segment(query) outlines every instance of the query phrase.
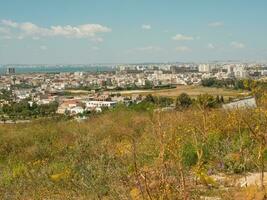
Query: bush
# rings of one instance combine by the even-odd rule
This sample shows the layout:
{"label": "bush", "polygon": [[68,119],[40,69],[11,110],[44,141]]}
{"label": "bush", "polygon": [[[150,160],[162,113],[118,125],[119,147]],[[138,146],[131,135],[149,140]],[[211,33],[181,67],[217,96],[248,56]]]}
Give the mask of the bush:
{"label": "bush", "polygon": [[176,109],[179,109],[188,108],[190,105],[191,107],[192,101],[189,95],[185,93],[183,93],[179,95],[176,100]]}

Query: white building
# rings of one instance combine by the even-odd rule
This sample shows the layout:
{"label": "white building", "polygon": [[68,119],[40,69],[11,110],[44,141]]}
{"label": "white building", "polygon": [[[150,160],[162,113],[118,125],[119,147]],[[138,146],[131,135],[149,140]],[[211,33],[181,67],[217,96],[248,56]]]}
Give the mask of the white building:
{"label": "white building", "polygon": [[39,105],[43,105],[52,103],[54,100],[52,99],[41,99],[37,101],[38,106]]}
{"label": "white building", "polygon": [[78,106],[74,107],[73,107],[67,110],[70,112],[70,113],[76,115],[77,114],[81,114],[85,111],[84,110],[82,107]]}
{"label": "white building", "polygon": [[204,72],[208,73],[212,71],[212,66],[209,64],[200,64],[198,67],[199,72],[205,73]]}
{"label": "white building", "polygon": [[85,74],[82,72],[74,72],[74,76],[77,77],[81,77]]}
{"label": "white building", "polygon": [[248,77],[248,73],[246,69],[245,70],[244,66],[237,66],[232,70],[234,70],[234,74],[236,78],[241,79],[247,78]]}
{"label": "white building", "polygon": [[117,103],[113,101],[84,101],[85,104],[87,108],[97,108],[106,107],[111,108],[109,107],[114,107]]}
{"label": "white building", "polygon": [[267,76],[267,70],[262,70],[261,73],[262,76]]}

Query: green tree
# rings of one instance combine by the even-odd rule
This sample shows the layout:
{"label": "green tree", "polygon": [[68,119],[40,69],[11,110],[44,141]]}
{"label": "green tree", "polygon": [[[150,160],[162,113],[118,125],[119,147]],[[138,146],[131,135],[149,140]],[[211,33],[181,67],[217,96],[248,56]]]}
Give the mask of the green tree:
{"label": "green tree", "polygon": [[179,109],[187,108],[192,105],[192,100],[188,94],[184,93],[183,93],[179,95],[176,100],[176,108]]}
{"label": "green tree", "polygon": [[154,96],[150,94],[149,94],[145,97],[144,101],[147,102],[151,103],[156,104],[158,101],[157,97]]}
{"label": "green tree", "polygon": [[213,96],[208,94],[200,94],[202,95],[198,95],[197,100],[198,105],[203,109],[212,108],[216,107],[217,103]]}
{"label": "green tree", "polygon": [[159,106],[164,107],[169,106],[173,103],[173,99],[168,97],[159,97],[158,100],[158,102],[157,102]]}

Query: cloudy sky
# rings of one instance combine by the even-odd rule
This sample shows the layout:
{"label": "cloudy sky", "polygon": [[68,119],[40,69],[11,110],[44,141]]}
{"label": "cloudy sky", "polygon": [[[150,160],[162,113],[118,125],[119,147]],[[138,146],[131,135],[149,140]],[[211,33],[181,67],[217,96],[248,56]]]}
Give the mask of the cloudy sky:
{"label": "cloudy sky", "polygon": [[0,0],[0,64],[15,63],[20,64],[45,63],[49,64],[68,63],[108,63],[141,62],[196,61],[225,60],[249,60],[262,61],[267,60],[267,0],[261,0],[148,0],[24,0]]}

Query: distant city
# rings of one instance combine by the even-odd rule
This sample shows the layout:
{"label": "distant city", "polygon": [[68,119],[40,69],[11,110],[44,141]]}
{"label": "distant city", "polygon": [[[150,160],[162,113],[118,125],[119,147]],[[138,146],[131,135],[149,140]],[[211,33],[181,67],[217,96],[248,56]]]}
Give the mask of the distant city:
{"label": "distant city", "polygon": [[4,95],[4,91],[10,91],[9,100],[1,98],[1,105],[10,104],[10,102],[19,102],[27,100],[30,105],[34,104],[41,105],[49,105],[56,101],[58,105],[56,113],[61,114],[69,113],[73,115],[81,114],[87,111],[100,111],[104,108],[114,107],[116,104],[121,103],[127,104],[141,102],[143,97],[139,95],[126,95],[122,96],[118,94],[123,91],[129,91],[155,89],[163,89],[174,88],[181,85],[201,85],[204,80],[212,79],[213,80],[240,80],[244,79],[259,80],[267,80],[267,65],[254,63],[198,63],[165,63],[160,64],[131,64],[109,65],[100,65],[96,66],[92,65],[61,65],[53,66],[47,65],[29,66],[9,65],[1,67],[2,73],[0,77],[0,89]]}
{"label": "distant city", "polygon": [[213,69],[220,67],[224,67],[228,65],[237,66],[251,67],[255,67],[263,69],[267,68],[267,62],[251,62],[229,61],[214,61],[212,62],[183,62],[149,63],[133,63],[129,64],[125,63],[120,64],[112,63],[107,63],[103,64],[99,63],[93,64],[4,64],[0,65],[0,75],[6,74],[8,68],[15,68],[17,73],[50,73],[71,72],[75,72],[79,71],[84,72],[110,71],[114,71],[119,67],[125,66],[125,68],[132,69],[137,68],[135,69],[140,69],[140,67],[146,68],[157,67],[163,70],[170,70],[171,67],[191,67],[200,68],[199,71],[205,70],[207,69],[201,69],[204,65],[208,66]]}

